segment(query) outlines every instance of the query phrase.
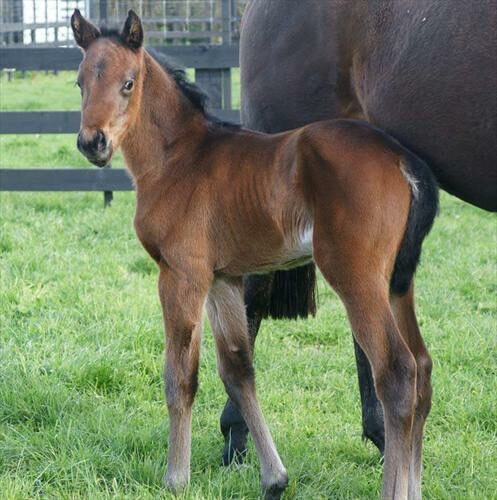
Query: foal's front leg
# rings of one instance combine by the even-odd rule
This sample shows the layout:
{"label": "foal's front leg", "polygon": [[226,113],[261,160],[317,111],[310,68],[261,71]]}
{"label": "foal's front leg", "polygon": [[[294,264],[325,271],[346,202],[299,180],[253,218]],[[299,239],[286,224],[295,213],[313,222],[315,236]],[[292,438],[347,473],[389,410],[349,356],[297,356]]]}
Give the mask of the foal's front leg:
{"label": "foal's front leg", "polygon": [[[159,279],[159,292],[163,310],[166,335],[166,349],[165,384],[167,404],[169,413],[169,438],[167,471],[165,478],[166,485],[175,492],[189,482],[190,472],[191,438],[191,415],[193,402],[197,388],[197,378],[202,322],[202,311],[209,285],[208,273],[179,272],[162,264]],[[198,278],[204,276],[204,280]]]}
{"label": "foal's front leg", "polygon": [[240,411],[251,433],[260,461],[262,486],[266,499],[279,499],[288,482],[288,476],[275,447],[271,435],[262,415],[255,393],[255,384],[251,350],[249,342],[243,297],[243,288],[241,279],[235,280],[219,280],[215,281],[209,293],[207,304],[207,310],[217,346],[219,371],[227,392],[230,398]]}

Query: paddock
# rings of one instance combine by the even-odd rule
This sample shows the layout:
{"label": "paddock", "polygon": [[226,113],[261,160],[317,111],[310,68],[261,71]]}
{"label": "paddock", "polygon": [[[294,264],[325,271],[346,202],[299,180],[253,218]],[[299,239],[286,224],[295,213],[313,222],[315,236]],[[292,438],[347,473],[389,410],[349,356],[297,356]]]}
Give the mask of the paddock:
{"label": "paddock", "polygon": [[[58,176],[53,169],[66,167],[64,172],[92,172],[75,148],[74,123],[55,130],[69,133],[49,136],[30,118],[24,131],[10,128],[17,122],[4,112],[75,112],[79,106],[79,94],[72,73],[63,71],[56,76],[29,72],[26,78],[0,79],[0,169],[0,274],[1,363],[0,374],[0,490],[6,498],[57,497],[105,498],[110,497],[148,498],[169,497],[162,486],[168,430],[163,392],[163,324],[156,292],[156,266],[145,254],[133,233],[134,194],[120,191],[106,210],[102,206],[102,191],[117,191],[116,184],[99,184],[87,192],[13,192],[11,183],[23,179],[14,171],[23,168],[32,188]],[[426,242],[416,284],[419,319],[433,359],[434,404],[426,429],[423,484],[426,498],[492,498],[497,490],[496,367],[496,266],[497,231],[495,217],[443,193],[440,214]],[[318,316],[304,321],[264,320],[255,357],[259,400],[291,477],[287,498],[377,498],[380,490],[381,460],[374,446],[361,442],[360,411],[351,336],[342,305],[320,278]],[[181,498],[256,498],[259,470],[252,442],[246,465],[221,467],[222,437],[218,430],[218,417],[226,397],[216,371],[212,334],[206,321],[201,359],[200,387],[194,409],[192,455],[192,484]],[[238,104],[238,76],[233,73],[232,102]],[[119,158],[112,169],[125,178]]]}

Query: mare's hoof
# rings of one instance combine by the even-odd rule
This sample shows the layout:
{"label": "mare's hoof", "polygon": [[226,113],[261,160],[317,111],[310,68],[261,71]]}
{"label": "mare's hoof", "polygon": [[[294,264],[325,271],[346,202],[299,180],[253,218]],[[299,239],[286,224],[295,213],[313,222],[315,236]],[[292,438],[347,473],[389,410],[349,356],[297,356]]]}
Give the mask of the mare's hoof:
{"label": "mare's hoof", "polygon": [[284,492],[288,485],[288,477],[285,472],[281,479],[267,487],[263,488],[263,495],[264,500],[279,500]]}
{"label": "mare's hoof", "polygon": [[225,439],[223,454],[223,465],[228,466],[233,463],[242,464],[247,454],[246,439],[247,441],[247,429],[244,423],[241,425],[234,425],[222,427],[222,431]]}
{"label": "mare's hoof", "polygon": [[385,436],[383,414],[381,408],[378,403],[378,407],[369,409],[363,419],[363,439],[371,441],[378,449],[383,457],[384,453],[385,445]]}
{"label": "mare's hoof", "polygon": [[243,463],[247,454],[247,449],[245,443],[240,444],[235,447],[232,441],[226,440],[223,452],[223,465],[228,466],[232,464],[239,464]]}
{"label": "mare's hoof", "polygon": [[379,450],[382,457],[384,456],[385,443],[385,439],[384,432],[383,428],[379,429],[364,426],[363,431],[363,439],[371,441],[377,448]]}

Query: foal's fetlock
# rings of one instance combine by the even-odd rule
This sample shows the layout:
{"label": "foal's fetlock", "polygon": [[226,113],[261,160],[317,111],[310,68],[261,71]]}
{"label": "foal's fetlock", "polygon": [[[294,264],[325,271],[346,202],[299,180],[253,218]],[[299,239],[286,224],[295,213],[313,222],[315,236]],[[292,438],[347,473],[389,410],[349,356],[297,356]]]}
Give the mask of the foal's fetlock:
{"label": "foal's fetlock", "polygon": [[282,471],[277,475],[275,474],[276,477],[266,485],[262,484],[262,497],[266,500],[279,500],[284,492],[288,485],[288,475],[286,471]]}

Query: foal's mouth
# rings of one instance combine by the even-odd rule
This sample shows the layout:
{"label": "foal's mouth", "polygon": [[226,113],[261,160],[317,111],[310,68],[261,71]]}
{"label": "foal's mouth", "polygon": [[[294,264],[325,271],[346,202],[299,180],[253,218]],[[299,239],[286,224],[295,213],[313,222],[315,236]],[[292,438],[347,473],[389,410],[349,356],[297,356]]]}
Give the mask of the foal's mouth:
{"label": "foal's mouth", "polygon": [[101,168],[107,166],[110,162],[110,157],[107,159],[89,158],[90,157],[86,158],[93,164]]}
{"label": "foal's mouth", "polygon": [[89,162],[100,168],[107,166],[110,162],[113,156],[113,152],[112,143],[109,144],[105,151],[99,152],[95,155],[89,154],[83,151],[82,152]]}

